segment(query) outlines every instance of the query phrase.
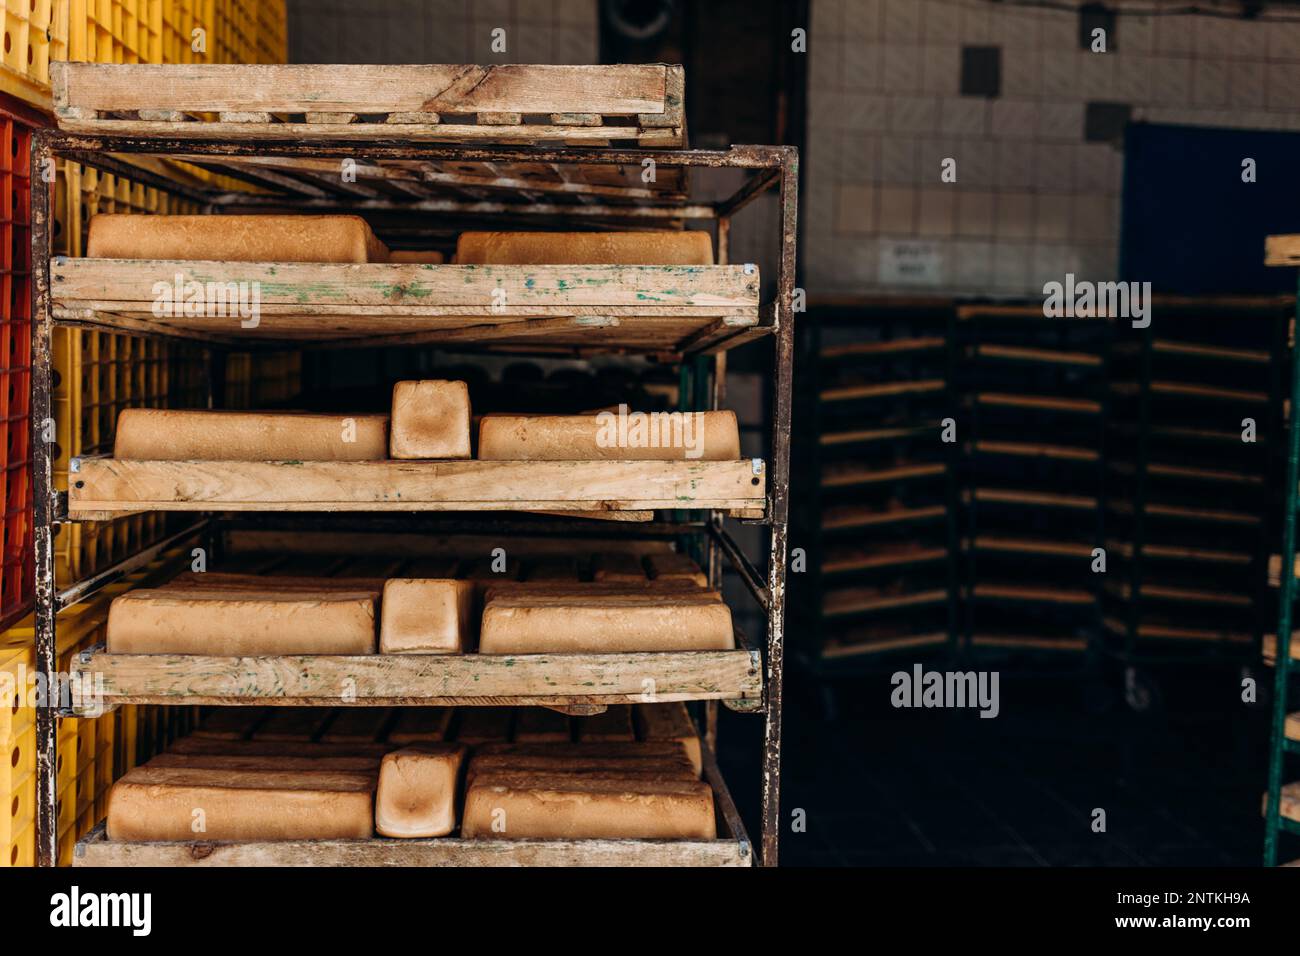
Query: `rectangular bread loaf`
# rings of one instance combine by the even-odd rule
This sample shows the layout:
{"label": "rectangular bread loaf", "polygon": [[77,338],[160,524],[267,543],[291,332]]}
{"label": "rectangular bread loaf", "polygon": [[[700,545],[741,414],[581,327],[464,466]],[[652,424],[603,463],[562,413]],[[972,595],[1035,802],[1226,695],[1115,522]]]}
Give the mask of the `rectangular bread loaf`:
{"label": "rectangular bread loaf", "polygon": [[475,745],[498,742],[506,742],[510,741],[514,711],[507,707],[483,707],[471,706],[458,709],[459,716],[455,732],[455,740],[460,743]]}
{"label": "rectangular bread loaf", "polygon": [[381,605],[380,654],[457,654],[466,652],[472,644],[475,585],[470,580],[395,578],[385,584]]}
{"label": "rectangular bread loaf", "polygon": [[169,751],[155,756],[148,761],[147,766],[153,769],[193,769],[247,772],[312,773],[361,772],[372,773],[378,772],[382,758],[380,754],[366,755],[320,755],[316,756],[235,754],[194,754]]}
{"label": "rectangular bread loaf", "polygon": [[203,460],[216,461],[362,461],[387,459],[388,449],[388,418],[381,415],[347,415],[286,412],[198,411],[135,408],[122,410],[118,418],[113,455],[118,459],[169,461]]}
{"label": "rectangular bread loaf", "polygon": [[609,232],[504,232],[468,231],[459,235],[455,260],[459,264],[555,265],[574,264],[677,265],[712,265],[714,261],[711,239],[708,233],[701,230],[674,232],[645,230]]}
{"label": "rectangular bread loaf", "polygon": [[377,599],[383,591],[385,579],[365,577],[309,577],[234,573],[213,571],[201,572],[186,571],[179,574],[164,585],[164,589],[272,592],[276,593],[338,591],[373,594]]}
{"label": "rectangular bread loaf", "polygon": [[337,708],[333,717],[321,733],[319,738],[322,742],[339,744],[376,742],[380,739],[388,723],[393,717],[395,709],[388,707],[374,707],[351,705]]}
{"label": "rectangular bread loaf", "polygon": [[690,716],[683,701],[651,704],[639,704],[634,709],[634,719],[638,737],[644,741],[674,741],[681,744],[688,756],[697,775],[702,771],[702,748],[696,725]]}
{"label": "rectangular bread loaf", "polygon": [[403,838],[428,838],[446,836],[456,827],[456,801],[460,771],[467,748],[459,744],[431,743],[410,746],[386,755],[380,769],[375,809],[375,829],[381,836]]}
{"label": "rectangular bread loaf", "polygon": [[[273,758],[287,757],[373,757],[377,761],[383,754],[392,748],[385,743],[342,744],[329,744],[311,741],[305,737],[295,739],[273,740],[255,739],[247,741],[218,741],[189,735],[175,741],[167,748],[167,753],[175,755],[261,757]],[[302,708],[272,708],[276,710],[292,713]]]}
{"label": "rectangular bread loaf", "polygon": [[539,776],[531,779],[511,778],[494,783],[488,778],[477,780],[467,788],[461,834],[467,838],[541,839],[716,839],[716,825],[711,787],[702,782],[690,780],[605,780]]}
{"label": "rectangular bread loaf", "polygon": [[479,650],[481,654],[602,653],[733,649],[734,637],[730,608],[719,600],[693,601],[676,593],[582,600],[569,597],[524,596],[495,598],[487,602],[482,616]]}
{"label": "rectangular bread loaf", "polygon": [[628,552],[599,552],[593,558],[593,581],[599,583],[643,583],[648,579],[639,556]]}
{"label": "rectangular bread loaf", "polygon": [[464,381],[421,380],[397,382],[393,389],[391,408],[391,430],[389,450],[392,458],[429,460],[466,459],[471,458],[471,408],[468,387]]}
{"label": "rectangular bread loaf", "polygon": [[378,775],[372,772],[315,773],[173,768],[136,767],[113,785],[108,798],[107,838],[116,841],[247,841],[365,839],[373,833],[374,794]]}
{"label": "rectangular bread loaf", "polygon": [[260,722],[268,716],[268,708],[218,707],[208,713],[199,727],[193,732],[195,736],[217,740],[237,741],[249,737]]}
{"label": "rectangular bread loaf", "polygon": [[650,576],[655,582],[672,580],[688,582],[698,587],[707,587],[708,583],[707,577],[703,571],[689,556],[674,552],[668,553],[647,555],[644,560]]}
{"label": "rectangular bread loaf", "polygon": [[253,732],[253,741],[258,742],[284,742],[309,741],[314,739],[322,732],[325,725],[332,719],[334,709],[326,707],[278,707],[272,709],[272,714]]}
{"label": "rectangular bread loaf", "polygon": [[107,646],[110,653],[238,656],[315,654],[332,655],[372,654],[375,648],[375,600],[370,594],[345,592],[293,593],[186,591],[178,589],[136,590],[115,598],[110,607],[107,628]]}
{"label": "rectangular bread loaf", "polygon": [[479,422],[478,456],[482,460],[686,460],[719,461],[740,459],[739,433],[734,411],[679,413],[633,413],[627,418],[605,413],[590,415],[484,415]]}
{"label": "rectangular bread loaf", "polygon": [[101,258],[259,262],[323,262],[360,263],[389,261],[389,253],[362,217],[346,215],[312,216],[276,215],[164,215],[100,214],[91,217],[86,252],[87,257]]}

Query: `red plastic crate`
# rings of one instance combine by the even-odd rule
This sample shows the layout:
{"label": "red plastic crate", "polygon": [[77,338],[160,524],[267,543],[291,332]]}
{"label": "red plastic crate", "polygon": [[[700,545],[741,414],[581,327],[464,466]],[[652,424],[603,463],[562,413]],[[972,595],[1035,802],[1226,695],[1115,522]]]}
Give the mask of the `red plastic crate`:
{"label": "red plastic crate", "polygon": [[29,163],[31,127],[4,112],[0,101],[0,231],[0,363],[0,448],[3,486],[0,490],[3,513],[0,526],[0,630],[8,626],[30,607],[33,593],[32,484],[30,437],[30,354],[31,315],[30,188]]}

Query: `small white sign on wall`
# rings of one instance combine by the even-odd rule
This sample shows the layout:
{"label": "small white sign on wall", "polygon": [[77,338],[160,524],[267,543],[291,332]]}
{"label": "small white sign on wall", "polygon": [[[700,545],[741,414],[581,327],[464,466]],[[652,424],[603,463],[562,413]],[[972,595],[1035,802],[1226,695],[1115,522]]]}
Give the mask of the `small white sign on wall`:
{"label": "small white sign on wall", "polygon": [[880,247],[879,280],[881,284],[895,284],[929,286],[942,284],[942,254],[939,244],[931,242],[896,240],[882,240]]}

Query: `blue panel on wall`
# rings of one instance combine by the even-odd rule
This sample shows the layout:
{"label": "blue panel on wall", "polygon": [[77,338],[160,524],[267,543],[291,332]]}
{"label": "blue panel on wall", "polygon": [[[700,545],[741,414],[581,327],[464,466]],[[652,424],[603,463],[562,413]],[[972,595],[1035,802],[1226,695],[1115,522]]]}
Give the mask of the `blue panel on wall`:
{"label": "blue panel on wall", "polygon": [[[1120,255],[1120,278],[1129,281],[1151,281],[1153,292],[1186,294],[1287,292],[1295,290],[1295,270],[1263,266],[1264,236],[1300,231],[1300,133],[1144,124],[1131,124],[1126,131]],[[1256,183],[1242,182],[1242,159],[1251,157],[1256,163]]]}

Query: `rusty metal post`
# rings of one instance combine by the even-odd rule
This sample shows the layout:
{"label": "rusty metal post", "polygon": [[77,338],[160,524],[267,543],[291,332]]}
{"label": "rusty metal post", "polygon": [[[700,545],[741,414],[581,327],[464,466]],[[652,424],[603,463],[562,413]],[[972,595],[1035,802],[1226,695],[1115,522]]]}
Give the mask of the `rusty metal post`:
{"label": "rusty metal post", "polygon": [[53,437],[46,432],[51,418],[51,396],[52,326],[49,306],[50,204],[52,185],[45,177],[52,165],[52,151],[44,132],[36,131],[32,136],[30,156],[31,211],[31,445],[33,457],[33,530],[35,601],[35,656],[37,679],[45,681],[45,694],[36,707],[37,857],[39,866],[56,866],[58,861],[57,790],[57,713],[60,685],[57,675],[57,600],[53,548],[55,491],[52,482]]}
{"label": "rusty metal post", "polygon": [[795,246],[797,230],[798,151],[792,147],[781,147],[780,192],[781,249],[774,314],[777,322],[774,359],[772,440],[769,484],[770,551],[768,573],[768,625],[762,805],[762,866],[777,866],[780,825],[780,791],[781,723],[789,497],[789,484],[794,338],[793,302],[795,287]]}

